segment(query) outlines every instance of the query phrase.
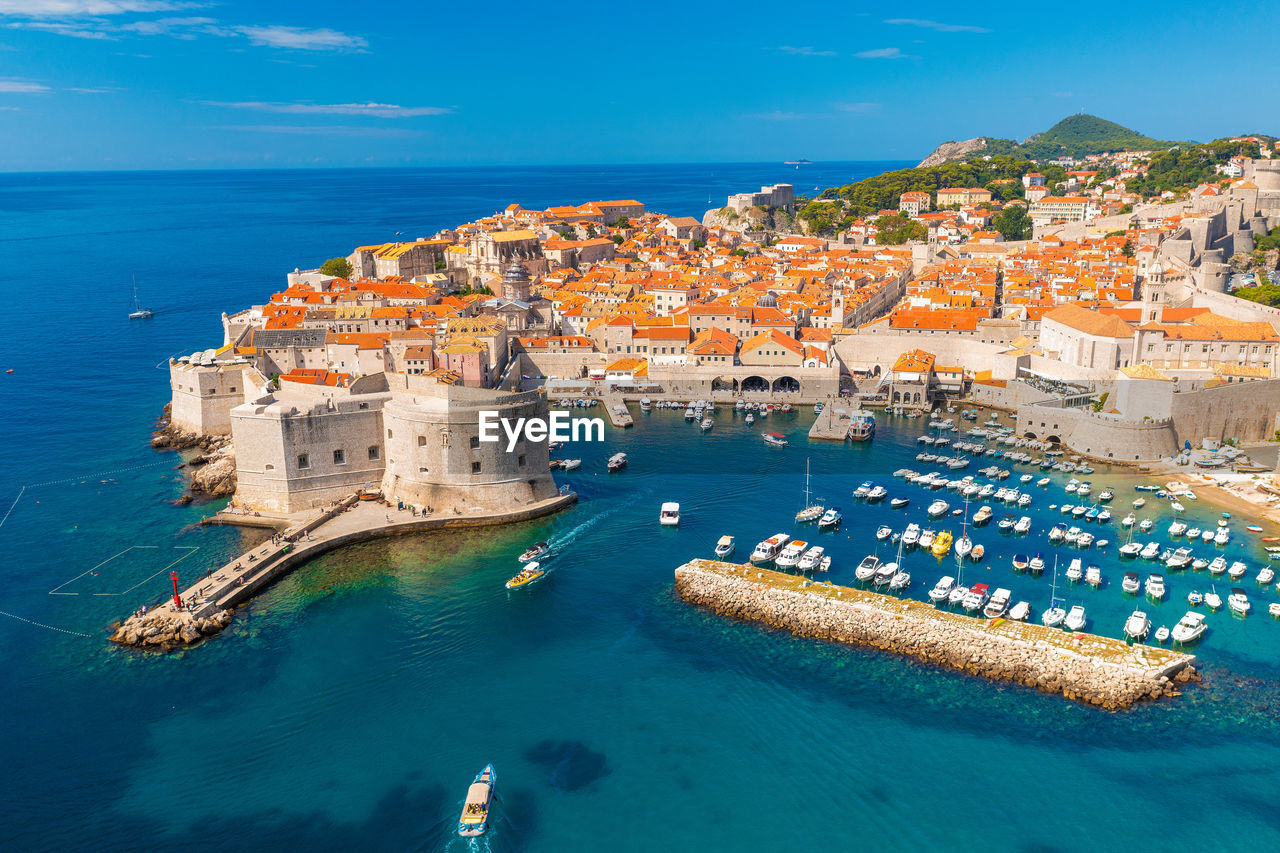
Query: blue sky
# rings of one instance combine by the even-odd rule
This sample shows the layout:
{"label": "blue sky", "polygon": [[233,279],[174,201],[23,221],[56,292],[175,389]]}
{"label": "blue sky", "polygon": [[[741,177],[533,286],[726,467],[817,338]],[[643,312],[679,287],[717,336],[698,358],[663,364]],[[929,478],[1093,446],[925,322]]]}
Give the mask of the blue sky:
{"label": "blue sky", "polygon": [[0,171],[21,170],[666,162],[892,159],[920,158],[941,141],[981,135],[1024,137],[1081,108],[1160,138],[1206,139],[1240,132],[1279,132],[1280,91],[1264,82],[1271,65],[1263,37],[1280,25],[1280,5],[1248,2],[1215,9],[1204,3],[1117,4],[1089,9],[1074,21],[1068,7],[1049,4],[909,4],[704,2],[521,3],[259,2],[180,0],[0,0]]}

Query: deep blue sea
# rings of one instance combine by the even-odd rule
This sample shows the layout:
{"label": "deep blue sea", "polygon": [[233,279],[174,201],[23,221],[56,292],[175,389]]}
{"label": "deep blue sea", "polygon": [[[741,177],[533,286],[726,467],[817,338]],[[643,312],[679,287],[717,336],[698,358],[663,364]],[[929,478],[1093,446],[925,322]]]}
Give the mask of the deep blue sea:
{"label": "deep blue sea", "polygon": [[[1109,715],[1016,687],[988,683],[887,655],[803,640],[692,609],[672,597],[673,568],[733,533],[743,560],[756,540],[793,529],[808,458],[817,494],[846,508],[845,527],[821,538],[835,559],[832,580],[848,583],[878,524],[923,521],[928,494],[888,476],[914,461],[920,422],[886,417],[869,445],[808,444],[809,412],[775,416],[753,428],[723,409],[707,435],[671,411],[638,416],[636,428],[563,453],[584,459],[580,470],[559,476],[582,495],[573,510],[522,526],[369,543],[317,559],[240,611],[226,634],[187,652],[164,656],[125,652],[105,642],[108,624],[165,592],[169,570],[192,575],[220,562],[260,534],[194,524],[220,504],[172,505],[184,489],[177,455],[149,449],[150,427],[167,398],[166,358],[220,343],[219,314],[265,299],[294,267],[309,267],[362,243],[423,235],[517,202],[530,206],[632,196],[671,214],[698,215],[730,193],[784,180],[810,191],[903,164],[842,162],[794,169],[777,164],[511,169],[0,175],[0,372],[0,438],[0,846],[13,850],[99,849],[627,851],[668,850],[1136,850],[1189,845],[1205,852],[1280,844],[1279,626],[1265,611],[1278,594],[1252,583],[1264,552],[1239,521],[1226,555],[1249,561],[1253,616],[1213,615],[1200,652],[1207,682],[1176,700]],[[1105,572],[1103,589],[1061,588],[1067,602],[1087,605],[1091,630],[1116,636],[1135,605],[1170,626],[1184,613],[1186,591],[1211,585],[1204,572],[1171,573],[1163,604],[1127,599],[1114,547],[1085,555]],[[987,559],[964,579],[1008,586],[1042,610],[1052,581],[1012,573],[1013,552],[1063,553],[1044,538],[1066,496],[1059,475],[1030,508],[1036,527],[1022,540],[984,528]],[[467,844],[452,835],[467,783],[489,761],[500,774],[495,826],[483,841]],[[560,551],[547,581],[516,595],[502,588],[527,544],[548,537]],[[856,505],[850,491],[870,478],[913,500],[906,511]],[[916,598],[953,566],[917,552],[907,558]],[[1117,517],[1136,496],[1133,476],[1099,470],[1093,483],[1115,485]],[[155,319],[128,322],[132,277]],[[658,504],[681,501],[681,527],[658,528]],[[1154,498],[1144,514],[1161,520],[1151,537],[1165,540],[1171,513]],[[617,448],[631,454],[629,470],[610,476],[602,463]],[[762,426],[790,435],[789,448],[769,448],[758,438]],[[1200,500],[1186,514],[1211,526],[1218,512]]]}

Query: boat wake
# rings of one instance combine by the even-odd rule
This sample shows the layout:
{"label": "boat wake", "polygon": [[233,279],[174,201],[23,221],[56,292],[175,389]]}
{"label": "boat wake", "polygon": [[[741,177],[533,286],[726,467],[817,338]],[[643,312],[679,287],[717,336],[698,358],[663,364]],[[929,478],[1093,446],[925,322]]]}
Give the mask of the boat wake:
{"label": "boat wake", "polygon": [[[617,513],[623,505],[616,504],[611,508],[603,511],[581,522],[563,533],[550,536],[547,541],[549,554],[554,554],[567,547],[588,533],[605,519]],[[633,492],[633,503],[636,496]]]}

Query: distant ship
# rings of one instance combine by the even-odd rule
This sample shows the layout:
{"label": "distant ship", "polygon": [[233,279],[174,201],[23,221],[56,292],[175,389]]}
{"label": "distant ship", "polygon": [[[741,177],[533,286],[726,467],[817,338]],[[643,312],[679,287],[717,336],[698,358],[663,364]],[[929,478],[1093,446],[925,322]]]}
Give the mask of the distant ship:
{"label": "distant ship", "polygon": [[783,165],[792,165],[797,167],[797,168],[801,165],[810,165],[811,161],[804,159],[794,160],[784,161]]}

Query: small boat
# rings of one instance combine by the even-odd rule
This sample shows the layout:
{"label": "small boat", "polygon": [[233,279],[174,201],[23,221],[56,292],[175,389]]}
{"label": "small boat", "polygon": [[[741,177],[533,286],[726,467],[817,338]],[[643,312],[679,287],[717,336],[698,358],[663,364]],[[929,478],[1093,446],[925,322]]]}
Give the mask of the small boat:
{"label": "small boat", "polygon": [[890,580],[888,588],[892,591],[899,591],[908,587],[910,583],[910,573],[899,567]]}
{"label": "small boat", "polygon": [[750,557],[751,563],[762,563],[774,560],[780,551],[790,539],[789,535],[780,533],[758,543]]}
{"label": "small boat", "polygon": [[992,515],[992,511],[990,506],[984,505],[974,514],[973,521],[974,525],[981,525],[989,521]]}
{"label": "small boat", "polygon": [[1030,530],[1031,524],[1031,518],[1028,516],[1023,516],[1014,524],[1013,528],[1014,532],[1020,534],[1025,534]]}
{"label": "small boat", "polygon": [[921,534],[921,530],[918,524],[911,523],[902,534],[901,541],[904,546],[912,546],[918,544]]}
{"label": "small boat", "polygon": [[1243,589],[1237,588],[1233,588],[1227,600],[1228,607],[1233,612],[1242,616],[1247,615],[1251,609],[1251,604],[1248,599],[1247,594]]}
{"label": "small boat", "polygon": [[1142,640],[1147,636],[1151,628],[1151,624],[1149,619],[1143,611],[1135,610],[1126,621],[1124,628],[1125,635],[1134,640]]}
{"label": "small boat", "polygon": [[945,501],[939,500],[935,500],[929,507],[927,511],[929,516],[933,518],[937,518],[946,514],[949,510],[949,504]]}
{"label": "small boat", "polygon": [[1198,527],[1191,527],[1186,530],[1186,535],[1189,540],[1198,539],[1202,536],[1202,530]]}
{"label": "small boat", "polygon": [[796,565],[798,570],[807,572],[817,570],[819,567],[824,556],[825,548],[819,545],[810,548],[805,552]]}
{"label": "small boat", "polygon": [[651,411],[652,407],[652,402],[649,398],[645,397],[640,400],[640,410],[643,412],[647,412]]}
{"label": "small boat", "polygon": [[1027,567],[1031,572],[1039,573],[1043,571],[1045,567],[1045,561],[1042,554],[1036,553],[1030,560]]}
{"label": "small boat", "polygon": [[890,538],[893,532],[892,528],[886,525],[881,525],[877,530],[875,535],[877,539],[882,541]]}
{"label": "small boat", "polygon": [[718,541],[715,550],[715,557],[722,558],[729,556],[735,549],[736,545],[735,538],[730,535],[724,535]]}
{"label": "small boat", "polygon": [[987,618],[994,619],[1004,616],[1007,610],[1011,596],[1011,590],[1004,588],[997,588],[983,609],[983,613]]}
{"label": "small boat", "polygon": [[796,539],[787,544],[778,555],[775,560],[775,563],[778,568],[791,568],[796,567],[808,544],[805,540]]}
{"label": "small boat", "polygon": [[1120,555],[1124,557],[1137,557],[1143,549],[1142,543],[1130,541],[1119,548]]}
{"label": "small boat", "polygon": [[899,570],[899,565],[895,562],[881,563],[877,568],[873,578],[873,582],[875,586],[886,586],[890,584],[894,576],[896,576]]}
{"label": "small boat", "polygon": [[946,601],[951,591],[955,585],[955,579],[950,576],[943,576],[928,593],[930,600],[936,605]]}
{"label": "small boat", "polygon": [[1007,614],[1007,618],[1016,621],[1026,621],[1030,614],[1030,604],[1026,601],[1019,601],[1010,608]]}
{"label": "small boat", "polygon": [[1096,588],[1101,586],[1102,580],[1100,567],[1093,565],[1089,565],[1085,571],[1085,583]]}
{"label": "small boat", "polygon": [[1026,570],[1029,564],[1029,558],[1024,554],[1014,554],[1012,559],[1012,563],[1014,570],[1020,572]]}
{"label": "small boat", "polygon": [[1137,594],[1141,587],[1139,576],[1136,572],[1127,572],[1123,574],[1122,585],[1122,591],[1128,594]]}
{"label": "small boat", "polygon": [[959,539],[955,540],[954,546],[954,550],[957,556],[961,558],[968,556],[973,551],[973,544],[967,535],[962,535]]}
{"label": "small boat", "polygon": [[1179,537],[1188,530],[1188,525],[1180,520],[1176,520],[1170,524],[1168,531],[1171,537]]}
{"label": "small boat", "polygon": [[745,423],[749,426],[754,424],[756,419],[752,413],[748,412],[745,416]]}
{"label": "small boat", "polygon": [[1225,557],[1219,555],[1208,565],[1208,570],[1211,574],[1220,575],[1225,573],[1227,569],[1227,563]]}
{"label": "small boat", "polygon": [[871,555],[866,555],[855,570],[855,576],[857,580],[865,582],[874,578],[880,565],[878,557]]}
{"label": "small boat", "polygon": [[[133,286],[133,300],[134,310],[128,314],[128,319],[149,319],[153,317],[153,310],[142,306],[138,300],[136,284],[136,279]],[[12,369],[7,372],[12,373]]]}
{"label": "small boat", "polygon": [[1185,511],[1185,506],[1177,501],[1172,501],[1170,507],[1176,512],[1181,512]]}
{"label": "small boat", "polygon": [[1205,615],[1198,612],[1188,611],[1174,627],[1171,633],[1173,641],[1183,645],[1192,643],[1198,640],[1206,632]]}
{"label": "small boat", "polygon": [[898,509],[906,507],[910,502],[910,500],[906,498],[892,498],[890,501],[891,508]]}
{"label": "small boat", "polygon": [[1157,642],[1162,643],[1166,642],[1170,636],[1170,631],[1166,626],[1162,626],[1155,631],[1155,638]]}
{"label": "small boat", "polygon": [[1135,509],[1140,509],[1145,506],[1146,502],[1145,498],[1138,498],[1132,502],[1132,507]]}
{"label": "small boat", "polygon": [[762,433],[762,437],[765,442],[773,446],[787,446],[789,441],[781,434],[771,432]]}
{"label": "small boat", "polygon": [[505,583],[507,590],[512,590],[527,587],[532,585],[546,576],[547,571],[539,562],[535,561],[527,564],[514,576]]}
{"label": "small boat", "polygon": [[951,549],[953,540],[952,534],[945,530],[937,534],[931,547],[931,553],[936,557],[941,557],[946,555]]}
{"label": "small boat", "polygon": [[661,526],[678,526],[680,522],[680,504],[676,502],[664,502],[661,506],[659,520]]}
{"label": "small boat", "polygon": [[969,555],[971,562],[980,562],[985,554],[985,546],[981,544],[973,545],[973,548]]}
{"label": "small boat", "polygon": [[561,470],[566,471],[574,470],[580,467],[581,463],[581,459],[567,459],[562,461],[560,466]]}
{"label": "small boat", "polygon": [[984,583],[979,583],[974,585],[962,599],[961,604],[964,609],[972,612],[980,609],[987,603],[988,597],[988,585]]}
{"label": "small boat", "polygon": [[1083,577],[1083,568],[1081,558],[1074,558],[1065,573],[1068,580],[1074,583],[1079,582]]}
{"label": "small boat", "polygon": [[1263,528],[1259,526],[1255,525],[1249,525],[1245,528],[1247,532],[1255,533],[1262,532]]}
{"label": "small boat", "polygon": [[627,466],[627,454],[619,452],[610,457],[607,463],[607,471],[612,472],[620,471]]}
{"label": "small boat", "polygon": [[833,529],[839,526],[842,520],[842,514],[838,508],[832,507],[825,511],[818,521],[818,527],[821,529]]}
{"label": "small boat", "polygon": [[496,773],[491,763],[477,775],[468,790],[458,826],[458,835],[466,837],[482,836],[488,828],[488,820],[496,783]]}
{"label": "small boat", "polygon": [[1214,535],[1213,540],[1216,545],[1225,545],[1228,543],[1230,536],[1230,531],[1228,527],[1219,527]]}
{"label": "small boat", "polygon": [[1227,574],[1230,579],[1237,581],[1241,579],[1247,571],[1247,565],[1241,561],[1234,561],[1228,569]]}
{"label": "small boat", "polygon": [[1166,590],[1163,575],[1153,573],[1148,576],[1145,582],[1145,589],[1147,597],[1157,600],[1163,600]]}
{"label": "small boat", "polygon": [[701,431],[708,431],[712,429],[714,425],[714,418],[706,417],[702,419],[700,426]]}
{"label": "small boat", "polygon": [[1222,600],[1219,594],[1216,593],[1216,589],[1212,589],[1209,593],[1204,593],[1204,603],[1212,610],[1218,610],[1222,605]]}
{"label": "small boat", "polygon": [[1193,607],[1198,606],[1203,603],[1204,597],[1199,591],[1194,590],[1188,593],[1188,604]]}
{"label": "small boat", "polygon": [[1075,605],[1070,609],[1065,618],[1063,624],[1066,629],[1070,631],[1077,631],[1083,629],[1086,623],[1086,617],[1085,608],[1080,605]]}
{"label": "small boat", "polygon": [[1275,579],[1275,571],[1268,566],[1264,566],[1259,572],[1256,579],[1257,584],[1265,586],[1268,585]]}
{"label": "small boat", "polygon": [[518,559],[520,563],[527,563],[539,559],[549,551],[549,546],[547,542],[538,542],[520,555]]}

